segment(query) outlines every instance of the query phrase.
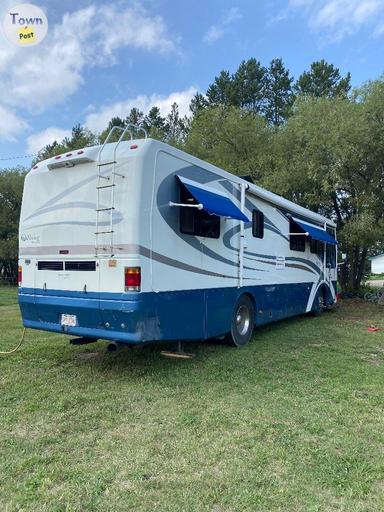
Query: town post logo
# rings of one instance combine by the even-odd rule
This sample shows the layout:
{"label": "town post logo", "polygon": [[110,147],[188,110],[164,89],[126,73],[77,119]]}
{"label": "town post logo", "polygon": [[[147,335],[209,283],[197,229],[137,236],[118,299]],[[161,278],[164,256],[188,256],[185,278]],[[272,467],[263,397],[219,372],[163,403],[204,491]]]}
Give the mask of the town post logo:
{"label": "town post logo", "polygon": [[48,21],[46,15],[39,7],[32,4],[19,4],[7,10],[3,17],[3,30],[6,37],[11,43],[24,47],[29,46],[33,46],[39,43],[45,38],[48,28]]}

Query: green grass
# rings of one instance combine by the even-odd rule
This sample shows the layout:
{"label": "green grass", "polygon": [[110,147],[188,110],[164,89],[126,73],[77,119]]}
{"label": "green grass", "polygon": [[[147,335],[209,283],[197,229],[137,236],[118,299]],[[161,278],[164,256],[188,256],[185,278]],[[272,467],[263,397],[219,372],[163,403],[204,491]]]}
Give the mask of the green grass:
{"label": "green grass", "polygon": [[5,286],[0,285],[0,306],[4,306],[13,304],[17,304],[17,287]]}
{"label": "green grass", "polygon": [[[0,358],[0,489],[0,511],[18,511],[100,511],[104,512],[135,511],[200,511],[223,512],[254,511],[309,512],[328,511],[363,512],[384,510],[384,413],[383,408],[384,332],[368,333],[367,326],[374,324],[384,329],[383,308],[357,301],[345,301],[339,308],[318,318],[300,317],[258,329],[251,344],[240,350],[214,343],[192,344],[195,359],[187,361],[163,359],[157,347],[106,354],[104,342],[80,347],[69,346],[67,337],[28,330],[25,344],[17,354]],[[1,306],[0,350],[5,350],[15,344],[21,332],[18,308],[13,304]]]}

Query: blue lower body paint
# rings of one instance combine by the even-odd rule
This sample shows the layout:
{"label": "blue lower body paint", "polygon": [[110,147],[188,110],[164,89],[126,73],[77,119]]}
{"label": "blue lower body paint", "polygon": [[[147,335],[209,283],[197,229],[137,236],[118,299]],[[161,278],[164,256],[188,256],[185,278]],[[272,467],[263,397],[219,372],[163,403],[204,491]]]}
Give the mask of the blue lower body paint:
{"label": "blue lower body paint", "polygon": [[[47,290],[19,288],[19,303],[25,327],[84,337],[99,338],[125,343],[136,344],[164,340],[189,340],[206,339],[226,334],[230,331],[234,305],[239,297],[245,293],[250,295],[255,305],[255,324],[261,325],[288,317],[305,313],[313,282],[307,283],[266,285],[238,288],[223,288],[177,291],[141,293],[115,293],[75,292],[59,290]],[[62,327],[61,322],[61,314],[77,315],[77,325],[72,327]]]}

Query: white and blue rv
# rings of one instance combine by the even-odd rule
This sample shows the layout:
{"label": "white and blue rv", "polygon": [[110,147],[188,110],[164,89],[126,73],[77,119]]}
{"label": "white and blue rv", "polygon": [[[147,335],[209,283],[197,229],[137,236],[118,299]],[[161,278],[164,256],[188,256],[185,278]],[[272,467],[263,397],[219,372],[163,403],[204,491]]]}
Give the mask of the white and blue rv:
{"label": "white and blue rv", "polygon": [[202,340],[226,335],[237,347],[250,341],[254,327],[299,314],[317,312],[335,303],[337,274],[335,225],[333,221],[297,205],[256,185],[161,142],[148,138],[125,140],[122,132],[119,142],[109,143],[110,138],[101,146],[85,148],[53,157],[38,164],[26,175],[20,223],[19,254],[19,300],[24,326],[86,338],[111,340],[116,343],[139,344],[163,340]]}

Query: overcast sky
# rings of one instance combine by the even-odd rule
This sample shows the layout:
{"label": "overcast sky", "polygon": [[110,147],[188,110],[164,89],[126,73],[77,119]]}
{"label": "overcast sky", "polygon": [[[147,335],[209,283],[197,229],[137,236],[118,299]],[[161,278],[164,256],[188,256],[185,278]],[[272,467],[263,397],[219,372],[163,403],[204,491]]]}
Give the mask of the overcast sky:
{"label": "overcast sky", "polygon": [[[269,1],[247,0],[236,1],[220,0],[165,0],[123,1],[47,0],[35,3],[45,11],[49,22],[48,34],[40,45],[21,48],[11,45],[0,31],[0,158],[33,153],[56,138],[60,139],[67,135],[74,124],[81,123],[96,131],[102,130],[113,115],[125,117],[134,105],[145,111],[157,104],[165,115],[175,100],[183,114],[188,112],[189,101],[197,90],[204,92],[207,86],[221,69],[235,70],[242,59],[256,57],[266,66],[272,58],[281,57],[295,78],[313,62],[323,58],[339,67],[342,73],[351,72],[354,86],[379,77],[384,71],[383,57],[384,41],[384,0],[273,0]],[[18,2],[5,0],[0,7],[1,20]],[[18,163],[29,165],[30,159],[14,161],[0,160],[0,168]]]}

